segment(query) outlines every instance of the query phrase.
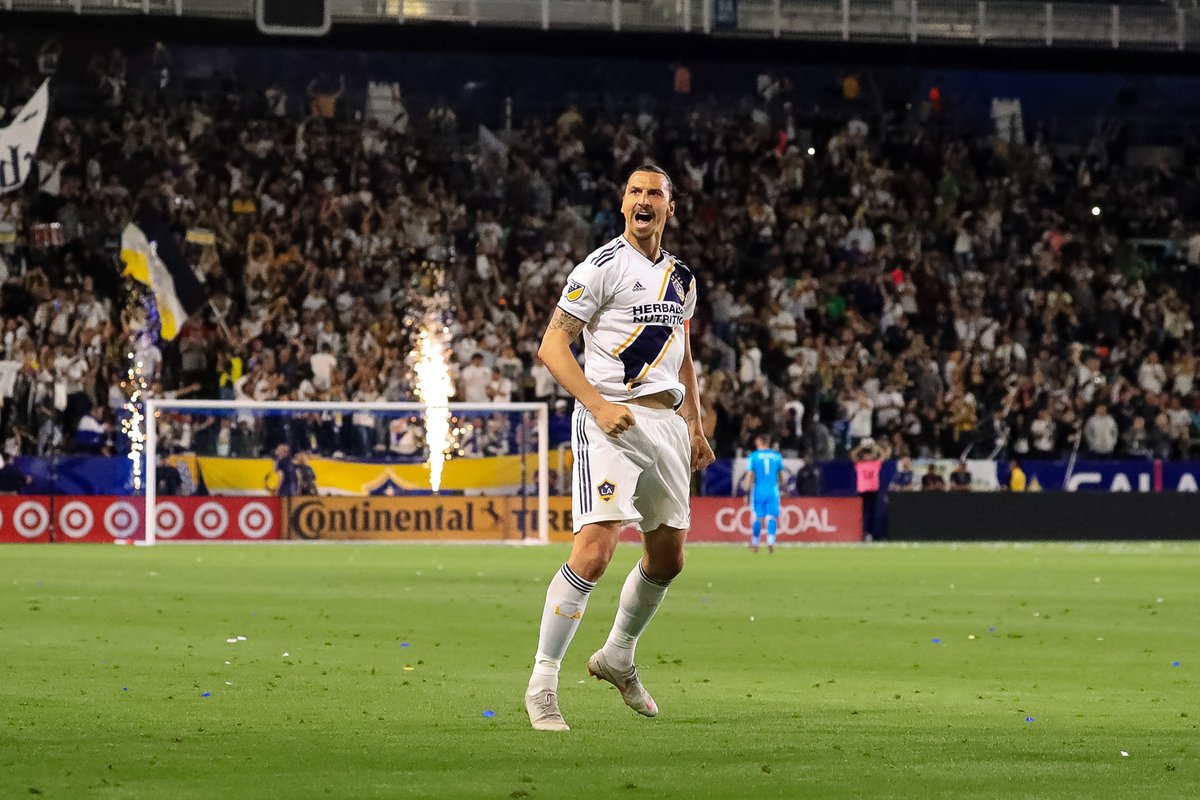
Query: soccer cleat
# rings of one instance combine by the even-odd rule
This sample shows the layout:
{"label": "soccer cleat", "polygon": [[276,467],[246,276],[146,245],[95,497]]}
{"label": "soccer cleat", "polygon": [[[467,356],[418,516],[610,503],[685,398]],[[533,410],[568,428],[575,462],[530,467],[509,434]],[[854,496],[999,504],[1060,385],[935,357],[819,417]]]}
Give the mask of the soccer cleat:
{"label": "soccer cleat", "polygon": [[639,714],[649,717],[657,716],[658,709],[654,700],[642,684],[635,665],[622,672],[608,664],[601,649],[595,652],[588,661],[588,673],[599,680],[607,681],[618,688],[625,703]]}
{"label": "soccer cleat", "polygon": [[525,696],[525,707],[533,729],[551,731],[566,731],[570,730],[560,711],[556,692],[551,689],[542,689]]}

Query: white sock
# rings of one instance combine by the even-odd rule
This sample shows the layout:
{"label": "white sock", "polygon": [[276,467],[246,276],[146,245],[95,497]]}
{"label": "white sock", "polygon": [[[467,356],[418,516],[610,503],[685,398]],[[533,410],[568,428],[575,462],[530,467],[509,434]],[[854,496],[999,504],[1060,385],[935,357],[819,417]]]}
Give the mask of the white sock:
{"label": "white sock", "polygon": [[626,669],[634,665],[634,654],[637,641],[660,605],[669,587],[669,582],[656,581],[645,576],[640,560],[627,577],[621,592],[619,608],[611,631],[603,649],[606,657],[611,664],[619,669]]}
{"label": "white sock", "polygon": [[565,563],[555,575],[548,587],[533,671],[528,688],[529,693],[547,688],[557,690],[559,672],[562,660],[578,627],[591,592],[596,583],[579,578]]}

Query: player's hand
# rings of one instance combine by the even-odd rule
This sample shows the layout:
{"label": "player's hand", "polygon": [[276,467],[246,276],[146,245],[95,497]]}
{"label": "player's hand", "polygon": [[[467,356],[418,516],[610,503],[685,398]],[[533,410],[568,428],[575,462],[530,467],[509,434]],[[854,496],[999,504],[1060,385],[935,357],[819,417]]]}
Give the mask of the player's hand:
{"label": "player's hand", "polygon": [[700,432],[693,432],[690,437],[691,451],[691,470],[695,471],[703,469],[715,461],[715,456],[705,436]]}
{"label": "player's hand", "polygon": [[618,436],[636,425],[636,420],[631,410],[624,405],[605,401],[603,405],[593,412],[597,424],[606,435],[613,436]]}

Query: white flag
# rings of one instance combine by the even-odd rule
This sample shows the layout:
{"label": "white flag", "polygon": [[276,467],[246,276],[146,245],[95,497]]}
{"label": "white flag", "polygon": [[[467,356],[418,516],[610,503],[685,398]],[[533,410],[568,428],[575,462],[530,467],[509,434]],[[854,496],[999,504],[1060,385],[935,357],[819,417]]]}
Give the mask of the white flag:
{"label": "white flag", "polygon": [[48,102],[48,79],[41,86],[30,100],[15,117],[15,121],[5,129],[0,130],[0,193],[10,192],[22,186],[32,170],[36,159],[36,151],[47,116]]}

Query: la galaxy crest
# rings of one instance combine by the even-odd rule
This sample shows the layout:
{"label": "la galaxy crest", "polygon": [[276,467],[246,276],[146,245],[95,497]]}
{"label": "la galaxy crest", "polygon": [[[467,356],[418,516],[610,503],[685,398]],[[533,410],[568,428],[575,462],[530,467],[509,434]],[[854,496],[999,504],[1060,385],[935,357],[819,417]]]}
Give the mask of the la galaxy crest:
{"label": "la galaxy crest", "polygon": [[584,293],[585,287],[581,284],[575,281],[569,281],[567,287],[565,296],[568,301],[575,302],[579,301]]}
{"label": "la galaxy crest", "polygon": [[610,501],[615,495],[616,485],[611,481],[607,479],[596,485],[596,490],[599,498],[605,501]]}

